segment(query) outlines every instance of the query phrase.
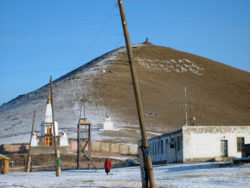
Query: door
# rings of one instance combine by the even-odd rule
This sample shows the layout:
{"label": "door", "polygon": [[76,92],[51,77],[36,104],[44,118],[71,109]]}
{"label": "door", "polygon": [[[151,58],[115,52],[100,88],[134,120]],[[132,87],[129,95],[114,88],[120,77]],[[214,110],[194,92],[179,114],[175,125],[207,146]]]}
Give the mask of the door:
{"label": "door", "polygon": [[45,137],[45,145],[47,146],[51,146],[52,144],[52,137]]}
{"label": "door", "polygon": [[49,137],[49,146],[52,146],[52,137]]}
{"label": "door", "polygon": [[228,157],[228,141],[226,140],[221,140],[221,152],[223,157]]}
{"label": "door", "polygon": [[45,137],[45,145],[48,146],[49,146],[49,137]]}

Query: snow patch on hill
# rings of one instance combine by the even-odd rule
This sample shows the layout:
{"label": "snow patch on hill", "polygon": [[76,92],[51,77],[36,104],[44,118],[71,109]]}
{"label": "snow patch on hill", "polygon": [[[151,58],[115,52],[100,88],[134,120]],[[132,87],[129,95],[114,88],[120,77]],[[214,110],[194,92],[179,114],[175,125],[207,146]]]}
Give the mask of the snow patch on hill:
{"label": "snow patch on hill", "polygon": [[194,62],[190,60],[185,58],[181,59],[170,59],[166,60],[154,59],[137,57],[135,59],[139,64],[140,65],[149,70],[158,71],[173,72],[182,73],[187,72],[191,72],[196,75],[201,76],[203,75],[204,68],[198,65]]}

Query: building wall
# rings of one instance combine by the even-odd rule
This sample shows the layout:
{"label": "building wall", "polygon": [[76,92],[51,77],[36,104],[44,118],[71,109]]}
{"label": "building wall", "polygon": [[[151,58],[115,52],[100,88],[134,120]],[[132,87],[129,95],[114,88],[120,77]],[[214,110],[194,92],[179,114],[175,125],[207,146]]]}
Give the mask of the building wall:
{"label": "building wall", "polygon": [[182,134],[181,129],[180,131],[169,133],[159,136],[149,139],[149,143],[151,152],[151,158],[153,163],[165,163],[182,162],[182,154],[183,156],[182,149]]}
{"label": "building wall", "polygon": [[[250,126],[183,126],[180,130],[175,132],[164,134],[160,136],[154,137],[149,139],[149,144],[150,144],[152,163],[163,163],[184,162],[203,161],[214,160],[219,161],[225,159],[222,152],[221,141],[226,139],[227,143],[228,158],[232,158],[237,157],[242,157],[242,152],[237,150],[237,137],[244,137],[244,144],[250,144]],[[163,147],[163,152],[161,151],[161,147]]]}
{"label": "building wall", "polygon": [[203,161],[211,159],[215,159],[219,160],[223,155],[221,145],[221,140],[227,140],[228,146],[228,157],[241,157],[241,151],[237,151],[237,137],[244,137],[245,144],[250,143],[250,126],[185,126],[182,128],[183,132],[183,145],[184,143],[183,152],[183,162],[199,161]]}

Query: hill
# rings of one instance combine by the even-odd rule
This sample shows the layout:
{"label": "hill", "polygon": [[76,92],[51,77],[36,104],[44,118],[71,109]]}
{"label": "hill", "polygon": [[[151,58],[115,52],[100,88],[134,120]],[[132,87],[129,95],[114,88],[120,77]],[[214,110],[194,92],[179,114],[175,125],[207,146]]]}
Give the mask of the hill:
{"label": "hill", "polygon": [[[184,99],[184,88],[187,87],[188,117],[188,124],[201,125],[250,125],[250,95],[249,91],[250,83],[250,73],[202,57],[165,47],[157,46],[150,43],[132,45],[136,62],[136,68],[141,92],[147,130],[150,136],[178,129],[185,124]],[[129,70],[128,60],[125,47],[122,47],[101,56],[54,81],[54,93],[55,115],[56,120],[59,124],[59,129],[64,129],[72,137],[76,136],[74,132],[80,115],[81,104],[80,100],[84,93],[87,119],[93,123],[93,139],[99,141],[107,141],[127,143],[135,144],[140,135],[130,73]],[[49,85],[46,85],[30,93],[22,95],[0,106],[0,143],[19,142],[28,142],[31,128],[33,111],[36,110],[35,130],[40,131],[40,123],[44,120]],[[120,129],[120,131],[102,132],[98,130],[102,124],[107,113],[110,114],[115,127]]]}

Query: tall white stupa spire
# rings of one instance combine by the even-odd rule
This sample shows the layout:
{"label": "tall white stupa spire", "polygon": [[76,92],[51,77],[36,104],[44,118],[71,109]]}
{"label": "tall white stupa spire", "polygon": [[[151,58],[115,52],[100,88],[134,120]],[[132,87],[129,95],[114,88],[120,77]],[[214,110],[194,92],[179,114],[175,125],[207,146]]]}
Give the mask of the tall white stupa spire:
{"label": "tall white stupa spire", "polygon": [[52,123],[53,122],[52,119],[52,112],[51,99],[49,91],[48,94],[48,100],[46,108],[45,117],[45,123]]}
{"label": "tall white stupa spire", "polygon": [[[49,135],[53,135],[53,127],[52,112],[51,99],[49,91],[48,93],[48,99],[46,107],[45,116],[45,121],[42,122],[41,127],[41,136]],[[55,120],[55,131],[57,137],[58,135],[58,124]]]}

